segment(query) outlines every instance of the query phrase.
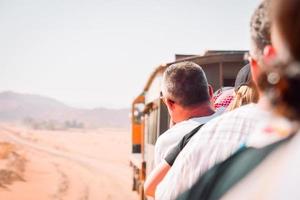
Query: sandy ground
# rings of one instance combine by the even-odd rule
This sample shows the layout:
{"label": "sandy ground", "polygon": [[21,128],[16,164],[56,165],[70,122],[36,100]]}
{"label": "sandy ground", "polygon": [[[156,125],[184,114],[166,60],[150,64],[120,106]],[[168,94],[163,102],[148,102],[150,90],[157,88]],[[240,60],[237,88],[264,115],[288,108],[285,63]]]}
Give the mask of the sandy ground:
{"label": "sandy ground", "polygon": [[139,199],[137,194],[131,191],[131,178],[132,174],[129,165],[130,143],[129,130],[107,129],[76,131],[35,131],[28,129],[10,125],[0,124],[0,199],[11,200],[97,200]]}

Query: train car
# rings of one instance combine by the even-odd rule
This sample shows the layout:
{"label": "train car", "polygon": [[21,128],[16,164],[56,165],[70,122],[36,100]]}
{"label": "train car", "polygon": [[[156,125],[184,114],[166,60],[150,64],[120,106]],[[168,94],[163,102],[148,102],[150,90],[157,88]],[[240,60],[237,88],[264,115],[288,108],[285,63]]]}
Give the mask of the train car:
{"label": "train car", "polygon": [[147,175],[154,168],[154,146],[157,138],[169,128],[170,118],[166,107],[160,97],[160,91],[163,73],[167,67],[175,63],[185,61],[191,61],[196,63],[202,67],[206,74],[209,84],[216,90],[222,87],[234,85],[235,78],[238,72],[246,63],[244,56],[247,51],[207,51],[205,54],[196,56],[176,55],[175,61],[158,66],[150,76],[141,94],[136,97],[132,104],[131,116],[132,144],[132,154],[130,160],[130,164],[133,170],[133,190],[137,191],[141,200],[146,199],[143,192],[143,184]]}

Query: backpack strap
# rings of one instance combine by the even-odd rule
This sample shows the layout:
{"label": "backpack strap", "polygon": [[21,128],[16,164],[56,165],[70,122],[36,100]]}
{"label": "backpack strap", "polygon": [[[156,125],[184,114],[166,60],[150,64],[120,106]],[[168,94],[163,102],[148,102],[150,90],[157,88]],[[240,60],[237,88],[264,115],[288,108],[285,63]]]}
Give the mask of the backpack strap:
{"label": "backpack strap", "polygon": [[176,159],[179,154],[192,137],[195,135],[204,124],[200,124],[202,125],[199,125],[191,131],[184,136],[168,153],[165,158],[165,161],[171,166],[172,166]]}
{"label": "backpack strap", "polygon": [[214,200],[219,199],[229,190],[237,183],[253,170],[258,165],[272,152],[290,140],[292,136],[259,149],[250,147],[246,147],[242,148],[230,157],[224,161],[216,165],[209,170],[199,178],[197,182],[193,185],[191,189],[181,195],[178,199],[189,199],[194,200],[192,199]]}

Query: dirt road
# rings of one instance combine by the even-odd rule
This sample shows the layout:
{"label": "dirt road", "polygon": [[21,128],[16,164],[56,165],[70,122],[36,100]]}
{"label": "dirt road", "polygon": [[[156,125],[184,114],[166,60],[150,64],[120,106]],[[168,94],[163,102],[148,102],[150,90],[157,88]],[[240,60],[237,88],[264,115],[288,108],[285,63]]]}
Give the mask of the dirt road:
{"label": "dirt road", "polygon": [[[137,199],[137,195],[131,191],[131,173],[128,160],[130,147],[130,137],[127,131],[115,129],[86,130],[82,131],[35,131],[14,126],[0,125],[0,195],[0,199],[13,200],[73,200],[80,200]],[[13,153],[9,153],[1,159],[1,143],[13,146],[10,150]],[[18,169],[16,163],[22,163],[23,170]],[[8,175],[13,173],[17,178]]]}

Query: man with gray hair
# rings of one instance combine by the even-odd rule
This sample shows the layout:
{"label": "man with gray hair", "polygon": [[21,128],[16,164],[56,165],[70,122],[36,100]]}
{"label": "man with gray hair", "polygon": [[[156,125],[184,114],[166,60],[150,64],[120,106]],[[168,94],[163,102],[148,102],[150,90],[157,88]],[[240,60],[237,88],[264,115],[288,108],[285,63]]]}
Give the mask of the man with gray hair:
{"label": "man with gray hair", "polygon": [[[167,68],[163,76],[161,92],[162,98],[167,107],[169,113],[171,117],[171,123],[172,127],[160,136],[156,142],[154,155],[155,167],[152,172],[148,176],[144,186],[144,191],[147,196],[154,196],[156,187],[170,168],[170,160],[174,160],[181,150],[196,131],[200,129],[200,127],[211,119],[219,115],[223,111],[219,108],[217,112],[214,111],[214,107],[211,101],[213,92],[211,87],[209,86],[203,69],[198,65],[192,62],[182,62],[171,65]],[[166,155],[172,152],[172,157],[166,161]]]}
{"label": "man with gray hair", "polygon": [[163,75],[163,78],[161,92],[162,98],[167,107],[169,114],[170,114],[172,127],[160,136],[157,141],[155,147],[155,165],[158,165],[165,157],[169,149],[181,140],[185,135],[198,126],[205,123],[216,116],[211,100],[213,92],[207,81],[204,71],[200,66],[192,62],[180,62],[172,65],[167,68]]}

